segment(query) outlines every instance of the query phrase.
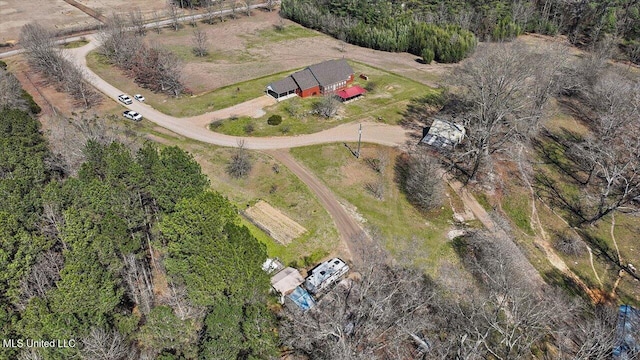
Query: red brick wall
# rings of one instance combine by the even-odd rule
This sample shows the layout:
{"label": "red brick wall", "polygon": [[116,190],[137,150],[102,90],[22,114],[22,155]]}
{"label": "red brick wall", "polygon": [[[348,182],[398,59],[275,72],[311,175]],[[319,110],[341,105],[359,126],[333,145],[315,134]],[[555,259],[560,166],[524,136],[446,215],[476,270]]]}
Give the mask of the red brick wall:
{"label": "red brick wall", "polygon": [[301,97],[303,98],[315,95],[319,95],[320,94],[320,90],[319,86],[318,86],[308,89],[302,91],[298,90],[297,94]]}

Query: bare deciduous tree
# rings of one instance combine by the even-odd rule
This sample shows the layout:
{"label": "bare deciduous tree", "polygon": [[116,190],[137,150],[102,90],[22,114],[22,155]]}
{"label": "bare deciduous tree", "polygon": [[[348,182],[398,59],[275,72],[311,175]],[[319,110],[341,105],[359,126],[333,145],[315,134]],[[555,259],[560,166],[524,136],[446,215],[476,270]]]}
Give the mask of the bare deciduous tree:
{"label": "bare deciduous tree", "polygon": [[640,196],[640,144],[637,118],[640,114],[640,86],[617,73],[601,72],[596,79],[585,80],[585,85],[581,90],[579,95],[584,104],[581,113],[591,132],[563,145],[567,148],[567,156],[572,162],[558,165],[575,180],[584,191],[583,195],[578,198],[572,198],[568,195],[552,181],[545,179],[541,182],[544,191],[548,192],[555,203],[570,211],[576,224],[593,224],[604,216],[622,208],[638,211],[637,202]]}
{"label": "bare deciduous tree", "polygon": [[365,158],[365,161],[370,168],[374,171],[380,174],[384,174],[389,163],[389,152],[385,150],[379,150],[376,155],[376,157],[369,157]]}
{"label": "bare deciduous tree", "polygon": [[443,198],[444,188],[444,181],[440,174],[440,168],[438,162],[432,157],[423,152],[417,152],[411,155],[403,154],[399,155],[396,160],[396,178],[402,191],[404,191],[409,201],[424,210],[429,210],[440,206]]}
{"label": "bare deciduous tree", "polygon": [[340,106],[340,102],[331,94],[323,96],[321,100],[317,101],[314,105],[314,111],[318,114],[324,117],[330,118],[336,115],[338,111]]}
{"label": "bare deciduous tree", "polygon": [[137,54],[143,46],[141,38],[134,33],[129,31],[127,21],[121,16],[117,14],[113,14],[107,20],[107,22],[101,30],[99,34],[101,45],[99,49],[100,53],[106,57],[114,64],[127,70],[132,69]]}
{"label": "bare deciduous tree", "polygon": [[160,21],[160,15],[158,11],[156,10],[155,9],[152,13],[152,18],[154,22],[154,26],[153,27],[154,31],[158,34],[160,34],[161,30]]}
{"label": "bare deciduous tree", "polygon": [[520,42],[509,44],[492,44],[479,48],[474,58],[464,64],[454,77],[454,83],[461,92],[461,96],[465,105],[464,124],[468,131],[468,137],[463,146],[454,153],[453,160],[465,173],[469,180],[474,178],[490,155],[505,148],[506,144],[514,140],[526,140],[535,132],[542,117],[544,108],[550,94],[555,92],[555,77],[566,57],[562,50],[546,49],[538,53]]}
{"label": "bare deciduous tree", "polygon": [[380,200],[384,199],[385,187],[384,181],[379,175],[374,181],[368,182],[364,184],[364,188],[373,196],[377,199]]}
{"label": "bare deciduous tree", "polygon": [[245,2],[245,12],[247,16],[251,16],[251,12],[253,3],[253,0],[244,0]]}
{"label": "bare deciduous tree", "polygon": [[179,20],[180,11],[178,5],[173,1],[175,0],[167,0],[166,9],[165,8],[166,16],[170,19],[171,23],[171,27],[175,30],[173,31],[178,31],[180,27]]}
{"label": "bare deciduous tree", "polygon": [[123,256],[124,263],[123,276],[127,285],[127,289],[133,300],[141,311],[141,313],[147,315],[154,304],[154,296],[150,270],[147,263],[137,259],[134,253]]}
{"label": "bare deciduous tree", "polygon": [[63,257],[59,252],[51,251],[47,251],[39,256],[28,275],[21,280],[21,296],[19,308],[25,308],[31,298],[35,297],[46,298],[48,290],[55,286],[55,284],[60,278],[60,271],[63,265]]}
{"label": "bare deciduous tree", "polygon": [[[217,0],[218,10],[220,13],[220,21],[224,23],[225,19],[222,13],[223,9],[224,10],[227,0]],[[232,2],[234,1],[236,0],[232,0]]]}
{"label": "bare deciduous tree", "polygon": [[100,102],[101,96],[83,78],[84,73],[78,66],[67,59],[55,45],[52,33],[39,25],[31,24],[26,24],[21,31],[21,42],[25,48],[29,64],[37,70],[43,73],[50,79],[54,81],[57,87],[73,96],[75,100],[80,102],[86,109]]}
{"label": "bare deciduous tree", "polygon": [[205,16],[204,21],[208,24],[214,24],[215,20],[216,11],[215,8],[215,1],[213,0],[204,0],[203,7],[204,5],[204,12]]}
{"label": "bare deciduous tree", "polygon": [[27,108],[27,104],[25,100],[22,96],[22,86],[16,77],[8,71],[0,68],[0,108],[7,107],[25,109]]}
{"label": "bare deciduous tree", "polygon": [[131,348],[124,337],[116,330],[106,330],[102,328],[92,328],[88,336],[82,339],[83,346],[81,351],[83,359],[92,360],[121,360],[127,358]]}
{"label": "bare deciduous tree", "polygon": [[274,10],[276,6],[277,2],[276,0],[267,0],[266,2],[266,6],[267,8],[270,12]]}
{"label": "bare deciduous tree", "polygon": [[231,4],[230,3],[231,9],[231,18],[234,19],[237,17],[237,11],[240,5],[237,0],[230,0]]}
{"label": "bare deciduous tree", "polygon": [[138,36],[143,36],[146,34],[145,21],[144,17],[140,8],[135,8],[128,13],[129,21],[132,27],[135,31]]}
{"label": "bare deciduous tree", "polygon": [[196,56],[203,57],[208,55],[208,38],[207,33],[199,28],[195,28],[193,32],[192,40],[193,44],[193,51]]}
{"label": "bare deciduous tree", "polygon": [[421,331],[422,320],[430,311],[434,297],[433,283],[419,272],[386,265],[383,258],[368,253],[360,268],[355,269],[359,275],[356,280],[349,279],[339,284],[321,299],[323,300],[305,314],[292,305],[286,308],[281,328],[281,338],[286,346],[298,354],[310,355],[314,358],[331,359],[364,359],[379,358],[400,359],[415,358],[415,349],[431,347]]}
{"label": "bare deciduous tree", "polygon": [[227,173],[231,176],[235,178],[243,178],[248,176],[252,168],[251,160],[249,155],[244,147],[244,141],[240,140],[238,143],[238,147],[232,156],[230,161],[227,167]]}
{"label": "bare deciduous tree", "polygon": [[186,287],[182,285],[177,285],[174,283],[170,283],[169,288],[170,292],[167,303],[174,311],[176,315],[180,320],[193,319],[203,319],[207,312],[205,307],[193,305],[189,300]]}
{"label": "bare deciduous tree", "polygon": [[18,360],[44,360],[44,357],[34,348],[29,348],[20,352],[20,356],[19,354]]}

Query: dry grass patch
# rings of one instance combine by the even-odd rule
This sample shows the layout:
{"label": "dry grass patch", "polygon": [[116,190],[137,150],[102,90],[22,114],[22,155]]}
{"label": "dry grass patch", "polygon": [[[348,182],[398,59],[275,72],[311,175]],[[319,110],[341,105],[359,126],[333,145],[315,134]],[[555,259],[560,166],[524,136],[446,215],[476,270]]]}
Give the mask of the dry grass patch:
{"label": "dry grass patch", "polygon": [[246,218],[259,228],[264,231],[275,240],[284,245],[286,245],[306,232],[307,230],[302,226],[285,215],[277,209],[274,208],[265,201],[261,200],[254,205],[245,210],[243,214]]}

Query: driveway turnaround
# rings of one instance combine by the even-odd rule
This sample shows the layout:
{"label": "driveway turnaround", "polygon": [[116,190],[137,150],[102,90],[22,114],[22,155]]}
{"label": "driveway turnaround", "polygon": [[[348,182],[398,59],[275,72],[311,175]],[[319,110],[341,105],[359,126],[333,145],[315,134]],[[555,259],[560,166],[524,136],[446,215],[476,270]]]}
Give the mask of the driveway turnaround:
{"label": "driveway turnaround", "polygon": [[[231,136],[213,132],[208,129],[208,125],[213,121],[226,118],[235,115],[255,116],[261,114],[262,108],[275,103],[274,99],[265,95],[261,97],[224,109],[188,118],[179,118],[165,114],[144,103],[135,102],[125,107],[140,113],[146,119],[183,136],[207,143],[222,146],[237,147],[240,141],[244,141],[244,148],[258,150],[291,148],[324,143],[341,142],[353,142],[358,140],[359,123],[348,123],[323,131],[307,135],[272,137],[243,137]],[[362,141],[389,146],[404,146],[409,139],[409,132],[401,127],[371,122],[362,122]],[[86,57],[88,53],[99,46],[98,39],[92,35],[87,37],[90,43],[80,48],[64,50],[80,66],[84,72],[86,80],[107,96],[117,101],[117,97],[123,92],[96,75],[87,65]]]}

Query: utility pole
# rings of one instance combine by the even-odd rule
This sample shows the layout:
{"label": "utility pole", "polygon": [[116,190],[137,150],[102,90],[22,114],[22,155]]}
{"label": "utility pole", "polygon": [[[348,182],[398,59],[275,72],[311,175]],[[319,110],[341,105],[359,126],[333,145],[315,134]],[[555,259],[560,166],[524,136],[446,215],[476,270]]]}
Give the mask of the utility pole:
{"label": "utility pole", "polygon": [[361,144],[362,130],[362,126],[363,125],[359,124],[359,131],[358,146],[356,154],[356,158],[359,159],[360,153]]}

